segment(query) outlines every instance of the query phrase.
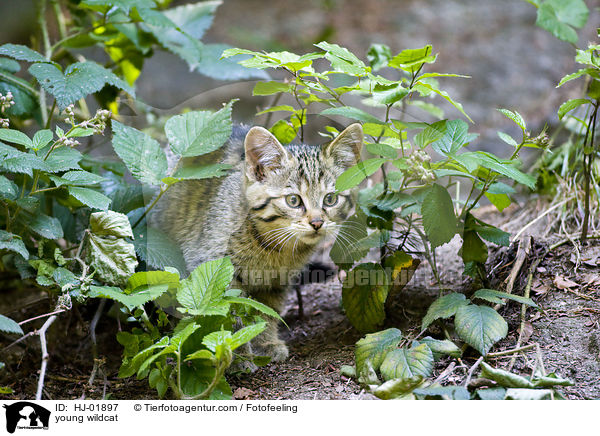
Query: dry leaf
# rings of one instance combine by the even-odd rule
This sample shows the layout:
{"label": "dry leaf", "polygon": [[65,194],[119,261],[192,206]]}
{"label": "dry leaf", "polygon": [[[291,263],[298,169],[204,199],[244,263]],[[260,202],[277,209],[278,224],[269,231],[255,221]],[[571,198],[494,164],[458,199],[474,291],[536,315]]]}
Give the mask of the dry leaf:
{"label": "dry leaf", "polygon": [[532,323],[527,321],[523,324],[522,343],[527,343],[532,334],[533,334],[534,330]]}
{"label": "dry leaf", "polygon": [[581,286],[579,284],[569,279],[559,275],[556,275],[554,279],[554,283],[557,287],[557,288],[562,290],[565,289],[573,288]]}
{"label": "dry leaf", "polygon": [[248,399],[251,395],[255,394],[255,391],[249,389],[244,387],[241,387],[236,389],[233,393],[233,398],[239,400]]}
{"label": "dry leaf", "polygon": [[544,282],[540,280],[536,280],[533,285],[532,288],[533,292],[537,295],[542,295],[546,293],[550,290],[549,286],[544,283]]}
{"label": "dry leaf", "polygon": [[600,286],[600,274],[584,274],[582,278],[584,282],[588,285],[593,287]]}

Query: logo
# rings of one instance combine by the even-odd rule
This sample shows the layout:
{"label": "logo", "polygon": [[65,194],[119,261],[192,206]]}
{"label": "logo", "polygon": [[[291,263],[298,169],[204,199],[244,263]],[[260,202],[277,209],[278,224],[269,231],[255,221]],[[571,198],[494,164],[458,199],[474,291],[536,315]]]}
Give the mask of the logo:
{"label": "logo", "polygon": [[51,412],[45,408],[32,402],[21,401],[8,405],[2,405],[6,410],[6,428],[9,433],[14,433],[16,429],[48,429]]}

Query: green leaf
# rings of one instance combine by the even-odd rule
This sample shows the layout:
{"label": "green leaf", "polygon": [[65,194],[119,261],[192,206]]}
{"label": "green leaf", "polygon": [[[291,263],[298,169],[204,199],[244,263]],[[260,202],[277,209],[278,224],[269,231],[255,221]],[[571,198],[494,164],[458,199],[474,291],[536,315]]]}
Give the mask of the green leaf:
{"label": "green leaf", "polygon": [[110,85],[123,90],[134,96],[135,92],[129,85],[118,77],[111,71],[92,61],[78,62],[69,65],[65,70],[64,75],[54,64],[42,63],[33,64],[29,69],[29,73],[36,78],[44,90],[55,97],[60,110],[65,108],[69,105],[88,95],[99,91],[106,85]]}
{"label": "green leaf", "polygon": [[169,287],[176,287],[179,283],[179,274],[167,271],[140,271],[129,277],[125,291],[126,293],[130,294],[142,288],[146,288],[158,285],[166,285]]}
{"label": "green leaf", "polygon": [[372,44],[367,52],[367,59],[373,71],[377,71],[382,68],[388,65],[388,63],[392,57],[390,49],[387,45],[383,44]]}
{"label": "green leaf", "polygon": [[539,7],[537,13],[536,25],[546,30],[552,34],[557,38],[577,45],[578,39],[577,34],[573,28],[582,28],[587,21],[589,14],[588,8],[583,0],[545,0]]}
{"label": "green leaf", "polygon": [[419,343],[423,343],[427,345],[431,350],[435,359],[438,360],[443,354],[448,355],[452,357],[459,358],[462,356],[462,350],[453,342],[449,340],[440,340],[434,339],[429,336],[418,340]]}
{"label": "green leaf", "polygon": [[5,250],[9,250],[19,254],[26,260],[29,258],[29,253],[22,239],[16,235],[10,233],[0,229],[0,249]]}
{"label": "green leaf", "polygon": [[14,59],[26,61],[31,62],[48,62],[48,60],[41,54],[35,51],[24,45],[16,44],[5,44],[0,47],[0,54]]}
{"label": "green leaf", "polygon": [[[248,68],[238,64],[238,62],[232,59],[221,59],[221,54],[232,46],[224,44],[202,44],[200,51],[200,60],[192,66],[194,70],[206,76],[219,80],[229,80],[268,79],[269,75],[265,72],[260,70]],[[242,57],[245,59],[248,57]]]}
{"label": "green leaf", "polygon": [[114,6],[120,8],[125,14],[129,14],[131,8],[152,8],[156,6],[155,1],[153,0],[83,0],[82,3],[92,6],[108,6],[106,7]]}
{"label": "green leaf", "polygon": [[274,81],[270,81],[266,82],[258,82],[255,86],[251,95],[258,96],[273,95],[282,92],[290,92],[293,86],[289,83],[286,83]]}
{"label": "green leaf", "polygon": [[516,147],[519,145],[515,139],[510,136],[510,135],[500,131],[498,131],[497,134],[500,139],[509,145]]}
{"label": "green leaf", "polygon": [[432,55],[432,45],[427,45],[418,49],[406,49],[401,52],[392,58],[389,62],[390,67],[402,69],[411,72],[415,72],[425,63],[431,63],[435,62],[437,55]]}
{"label": "green leaf", "polygon": [[464,263],[473,262],[482,264],[486,262],[488,255],[488,249],[486,245],[479,236],[476,231],[467,229],[465,229],[462,236],[463,243],[459,251]]}
{"label": "green leaf", "polygon": [[0,314],[0,331],[7,333],[11,333],[23,335],[24,333],[22,329],[18,323],[11,319],[5,316]]}
{"label": "green leaf", "polygon": [[[44,162],[45,166],[42,170],[52,173],[67,171],[73,169],[81,169],[79,163],[83,157],[79,151],[71,148],[64,147],[62,148],[58,148],[51,152]],[[45,155],[47,146],[38,153],[41,155]]]}
{"label": "green leaf", "polygon": [[422,322],[422,328],[423,330],[427,329],[432,322],[441,318],[445,319],[455,315],[458,309],[463,306],[469,304],[464,294],[454,293],[450,293],[450,294],[440,297],[431,304]]}
{"label": "green leaf", "polygon": [[434,361],[433,354],[430,348],[425,344],[421,344],[409,349],[405,347],[393,350],[387,353],[380,369],[382,375],[385,380],[398,379],[408,379],[419,376],[425,377],[429,377],[432,373]]}
{"label": "green leaf", "polygon": [[99,286],[91,285],[88,294],[89,297],[100,298],[105,298],[117,301],[125,306],[130,310],[143,305],[148,302],[156,299],[168,289],[168,285],[157,285],[146,287],[137,291],[127,294],[121,289],[117,287]]}
{"label": "green leaf", "polygon": [[457,231],[457,220],[455,214],[452,200],[447,190],[438,184],[434,184],[425,197],[421,206],[421,211],[424,229],[432,246],[436,247],[448,242],[453,238]]}
{"label": "green leaf", "polygon": [[39,102],[37,97],[36,92],[28,82],[7,72],[6,73],[0,70],[0,92],[5,95],[10,91],[13,95],[15,104],[5,110],[5,115],[10,116],[30,116],[37,112]]}
{"label": "green leaf", "polygon": [[236,331],[232,336],[231,345],[230,343],[231,350],[234,350],[240,346],[251,341],[254,338],[264,331],[267,325],[267,322],[261,322],[248,326]]}
{"label": "green leaf", "polygon": [[385,124],[374,116],[360,109],[354,107],[344,106],[343,107],[331,108],[325,109],[319,114],[325,116],[334,116],[338,115],[341,116],[366,123]]}
{"label": "green leaf", "polygon": [[471,123],[474,123],[472,119],[467,115],[463,108],[462,104],[459,103],[453,100],[446,91],[439,90],[438,88],[434,86],[429,83],[419,81],[415,86],[415,89],[422,88],[426,90],[432,91],[440,96],[446,100],[462,113]]}
{"label": "green leaf", "polygon": [[496,381],[500,386],[511,388],[533,388],[534,386],[532,382],[526,378],[502,369],[492,367],[485,362],[481,362],[481,376],[488,379]]}
{"label": "green leaf", "polygon": [[445,132],[443,136],[432,144],[433,149],[440,154],[445,155],[452,155],[454,154],[469,141],[468,124],[462,120],[451,120],[446,122],[445,127]]}
{"label": "green leaf", "polygon": [[107,210],[111,202],[110,198],[99,192],[88,188],[78,187],[73,186],[68,188],[69,194],[85,205],[93,209]]}
{"label": "green leaf", "polygon": [[465,161],[469,160],[483,167],[494,171],[531,188],[531,189],[535,189],[536,179],[528,174],[525,174],[513,166],[514,162],[512,161],[501,160],[492,154],[480,151],[475,152],[468,152],[460,154],[455,157],[457,161],[466,166]]}
{"label": "green leaf", "polygon": [[468,389],[462,386],[440,386],[434,385],[423,388],[414,389],[413,393],[416,395],[425,397],[422,399],[437,399],[460,400],[470,400],[470,394]]}
{"label": "green leaf", "polygon": [[373,393],[376,397],[383,400],[394,399],[414,399],[414,397],[405,397],[408,395],[417,387],[422,383],[423,379],[422,375],[410,378],[398,378],[387,381],[376,388]]}
{"label": "green leaf", "polygon": [[398,154],[398,150],[386,144],[380,143],[370,143],[365,145],[368,152],[374,154],[388,158],[393,159],[397,158]]}
{"label": "green leaf", "polygon": [[206,1],[196,3],[183,5],[163,11],[162,12],[167,18],[177,26],[177,28],[169,28],[148,24],[144,24],[143,28],[154,35],[161,45],[187,62],[192,70],[196,68],[202,62],[203,52],[203,46],[200,40],[211,24],[217,7],[222,3],[218,1]]}
{"label": "green leaf", "polygon": [[31,214],[28,213],[23,215],[23,222],[33,231],[44,238],[51,239],[58,239],[64,236],[62,227],[59,220],[55,217],[51,217],[41,213]]}
{"label": "green leaf", "polygon": [[497,110],[511,120],[516,124],[524,131],[526,130],[526,124],[523,118],[518,112],[514,111],[514,112],[507,109],[498,108]]}
{"label": "green leaf", "polygon": [[179,245],[161,230],[151,227],[135,231],[135,238],[133,242],[136,252],[140,258],[153,268],[162,269],[166,267],[173,267],[177,269],[181,275],[185,275],[187,271],[184,257]]}
{"label": "green leaf", "polygon": [[415,145],[422,149],[430,144],[435,142],[439,140],[444,137],[447,133],[447,122],[444,120],[437,122],[430,125],[416,135],[415,134],[414,141]]}
{"label": "green leaf", "polygon": [[474,228],[479,236],[488,241],[498,245],[506,246],[510,246],[510,234],[502,230],[492,226],[486,224],[486,225],[477,226]]}
{"label": "green leaf", "polygon": [[26,135],[20,131],[6,128],[2,128],[0,131],[0,139],[8,142],[17,144],[22,145],[29,149],[35,148],[31,139]]}
{"label": "green leaf", "polygon": [[233,103],[237,100],[232,100],[220,110],[216,112],[208,111],[195,111],[172,117],[165,123],[165,131],[171,148],[175,154],[186,157],[197,156],[209,153],[219,148],[225,143],[232,133],[231,111]]}
{"label": "green leaf", "polygon": [[16,199],[19,189],[15,183],[4,176],[0,175],[0,193],[4,198],[8,198],[12,200]]}
{"label": "green leaf", "polygon": [[402,332],[395,328],[390,328],[376,333],[368,334],[356,343],[355,353],[356,373],[359,375],[368,369],[367,362],[370,362],[370,366],[377,372],[384,360],[386,354],[397,347],[402,338]]}
{"label": "green leaf", "polygon": [[269,129],[276,137],[282,144],[287,144],[294,140],[297,134],[296,130],[291,123],[283,119],[279,120]]}
{"label": "green leaf", "polygon": [[553,397],[553,390],[549,389],[535,389],[513,388],[508,388],[505,395],[504,399],[507,400],[551,400]]}
{"label": "green leaf", "polygon": [[379,169],[387,160],[383,158],[371,158],[363,161],[343,172],[336,180],[336,189],[338,192],[342,192],[352,188],[359,184],[367,177],[371,175]]}
{"label": "green leaf", "polygon": [[369,250],[358,246],[358,241],[362,240],[368,236],[367,228],[363,219],[356,215],[353,215],[341,224],[341,228],[338,232],[335,242],[330,251],[330,257],[335,264],[344,269],[350,268],[355,262],[360,260],[367,254]]}
{"label": "green leaf", "polygon": [[367,74],[368,70],[363,62],[347,49],[336,44],[331,44],[324,41],[314,45],[326,51],[326,59],[330,62],[333,69],[342,72],[355,76],[361,77]]}
{"label": "green leaf", "polygon": [[504,304],[504,301],[501,299],[508,299],[531,307],[538,308],[540,307],[530,298],[523,297],[508,293],[490,289],[480,289],[474,293],[473,298],[477,298],[485,300],[495,304]]}
{"label": "green leaf", "polygon": [[507,207],[511,204],[511,200],[509,196],[505,194],[491,194],[487,192],[484,194],[493,205],[500,211],[504,210]]}
{"label": "green leaf", "polygon": [[567,101],[561,105],[558,111],[558,116],[562,121],[562,119],[567,113],[580,106],[580,105],[592,103],[587,99],[583,99],[579,98],[577,99],[572,99]]}
{"label": "green leaf", "polygon": [[197,167],[185,167],[181,168],[171,177],[167,177],[161,180],[168,185],[182,181],[192,179],[197,180],[209,178],[220,177],[227,175],[227,171],[232,167],[228,164],[211,164]]}
{"label": "green leaf", "polygon": [[593,77],[598,78],[598,72],[596,69],[590,68],[584,68],[586,69],[581,69],[574,73],[569,74],[565,76],[561,79],[559,83],[556,87],[560,87],[566,83],[570,81],[580,77],[584,75],[590,75]]}
{"label": "green leaf", "polygon": [[187,279],[183,280],[177,293],[177,299],[187,313],[194,315],[226,315],[229,309],[229,303],[223,300],[223,296],[233,277],[234,270],[230,259],[228,257],[201,264],[193,271]]}
{"label": "green leaf", "polygon": [[481,306],[469,304],[458,308],[455,317],[455,326],[456,332],[460,338],[477,350],[480,354],[485,356],[493,345],[495,343],[506,336],[508,331],[508,326],[506,322],[493,308],[486,306]]}
{"label": "green leaf", "polygon": [[48,129],[38,130],[35,134],[32,141],[34,150],[38,150],[47,146],[49,142],[53,140],[53,132]]}
{"label": "green leaf", "polygon": [[113,137],[113,147],[115,151],[123,161],[134,177],[143,183],[154,185],[160,185],[162,180],[166,175],[168,166],[166,157],[158,142],[139,130],[133,128],[122,124],[114,120],[112,121]]}
{"label": "green leaf", "polygon": [[114,239],[98,236],[91,232],[88,239],[89,243],[88,257],[90,265],[95,271],[96,277],[110,285],[123,286],[134,272],[138,264],[135,254],[135,250],[134,245],[121,238]]}
{"label": "green leaf", "polygon": [[91,232],[98,236],[113,236],[119,238],[134,238],[129,220],[126,215],[108,210],[110,211],[92,213],[90,217],[90,228]]}
{"label": "green leaf", "polygon": [[94,129],[90,128],[75,127],[66,134],[66,137],[69,138],[85,137],[92,136],[94,133]]}
{"label": "green leaf", "polygon": [[351,270],[344,281],[342,289],[342,304],[348,319],[355,328],[362,332],[373,331],[380,327],[385,318],[385,313],[384,304],[390,288],[389,279],[384,269],[379,264],[369,263],[359,265]]}
{"label": "green leaf", "polygon": [[84,185],[84,186],[97,184],[106,180],[104,177],[85,171],[70,171],[60,176],[50,176],[50,179],[54,182],[57,187],[65,185]]}
{"label": "green leaf", "polygon": [[226,296],[222,299],[225,301],[232,304],[238,304],[249,307],[274,318],[284,323],[285,325],[285,322],[277,312],[270,307],[264,304],[250,298],[244,297]]}
{"label": "green leaf", "polygon": [[534,376],[531,380],[535,388],[536,387],[542,387],[563,386],[572,386],[575,384],[571,380],[565,379],[558,377],[555,373],[551,373],[546,376]]}

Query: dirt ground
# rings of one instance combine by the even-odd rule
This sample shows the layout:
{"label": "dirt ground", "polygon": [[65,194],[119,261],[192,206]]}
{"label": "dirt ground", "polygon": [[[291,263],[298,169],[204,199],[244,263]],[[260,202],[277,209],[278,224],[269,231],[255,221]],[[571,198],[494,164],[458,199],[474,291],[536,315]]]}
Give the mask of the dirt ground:
{"label": "dirt ground", "polygon": [[[546,373],[554,372],[573,381],[575,386],[560,388],[568,399],[600,399],[600,242],[594,240],[579,247],[579,256],[570,243],[565,243],[549,252],[533,272],[531,296],[543,310],[527,310],[523,345],[539,343]],[[324,284],[310,284],[303,287],[304,319],[299,319],[296,295],[290,295],[285,319],[290,329],[282,328],[282,333],[290,347],[290,358],[287,362],[267,365],[251,375],[229,376],[236,399],[375,399],[352,380],[340,374],[341,365],[352,365],[354,345],[361,336],[346,319],[341,308],[341,286],[337,280]],[[117,379],[122,348],[115,340],[117,325],[115,319],[104,315],[97,329],[101,371],[90,386],[89,381],[93,363],[88,327],[96,308],[94,303],[61,315],[48,332],[50,359],[44,397],[50,399],[106,398],[117,399],[156,399],[156,392],[149,388],[146,380]],[[421,319],[438,292],[430,277],[428,265],[424,263],[408,286],[395,296],[385,327],[398,327],[407,337],[418,335]],[[4,399],[34,398],[40,362],[40,350],[37,338],[30,338],[0,353],[0,360],[7,363],[0,383],[15,390]],[[474,290],[471,282],[461,276],[462,263],[457,253],[459,242],[457,238],[439,249],[438,259],[444,287],[469,295]],[[4,291],[0,311],[19,320],[51,310],[50,301],[42,295]],[[493,249],[488,264],[490,284],[500,290],[514,265],[517,248]],[[443,377],[442,384],[461,384],[479,355],[468,348],[461,359],[446,358],[436,363],[434,379],[453,363],[454,369]],[[520,305],[510,303],[499,310],[509,324],[509,335],[493,348],[493,352],[515,348],[520,326]],[[555,239],[539,240],[534,237],[530,254],[525,261],[514,287],[514,293],[522,296],[531,264]],[[536,358],[535,351],[531,350],[519,356],[513,370],[524,375],[532,374]],[[522,227],[528,220],[514,221],[520,212],[514,209],[496,217],[504,229],[515,231],[512,227]],[[508,356],[490,360],[493,365],[505,368],[512,358]],[[41,319],[26,326],[26,332],[41,325]],[[8,346],[12,339],[3,336],[0,347]],[[10,289],[14,283],[9,280],[3,283],[3,289]],[[18,303],[8,307],[7,302],[17,299]],[[19,295],[28,295],[28,300],[19,300]],[[433,329],[432,336],[441,334]]]}

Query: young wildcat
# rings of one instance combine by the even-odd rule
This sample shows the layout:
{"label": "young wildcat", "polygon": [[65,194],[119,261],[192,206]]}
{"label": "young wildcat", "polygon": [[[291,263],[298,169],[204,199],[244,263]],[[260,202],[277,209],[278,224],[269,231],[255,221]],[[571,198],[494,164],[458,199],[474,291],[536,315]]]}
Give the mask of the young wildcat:
{"label": "young wildcat", "polygon": [[[363,134],[361,124],[351,124],[330,143],[321,146],[299,145],[282,146],[269,131],[261,127],[248,128],[236,126],[227,144],[213,156],[207,156],[202,159],[232,164],[233,168],[226,177],[181,182],[169,190],[159,204],[154,222],[180,244],[189,271],[206,261],[229,256],[236,270],[234,287],[239,287],[248,295],[281,312],[288,287],[288,274],[290,270],[301,270],[324,237],[335,235],[341,224],[352,212],[354,204],[351,191],[336,193],[335,182],[339,175],[359,160],[363,142]],[[270,355],[274,362],[287,359],[288,350],[284,342],[278,337],[276,320],[271,320],[266,330],[252,343],[253,353]]]}

